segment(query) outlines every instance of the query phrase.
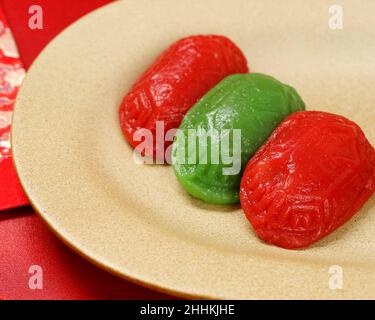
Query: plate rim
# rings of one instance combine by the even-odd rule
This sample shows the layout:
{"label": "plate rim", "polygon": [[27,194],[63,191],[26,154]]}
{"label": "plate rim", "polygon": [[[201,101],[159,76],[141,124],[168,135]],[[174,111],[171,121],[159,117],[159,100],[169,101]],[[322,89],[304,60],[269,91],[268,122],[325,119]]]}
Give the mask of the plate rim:
{"label": "plate rim", "polygon": [[[70,241],[68,237],[60,229],[59,231],[43,212],[42,206],[37,204],[32,198],[29,193],[19,171],[16,157],[15,155],[12,159],[17,175],[34,211],[39,215],[53,233],[67,246],[86,260],[98,267],[125,280],[162,293],[188,299],[221,299],[217,296],[213,296],[201,294],[197,294],[190,292],[176,290],[158,283],[154,283],[151,281],[145,281],[124,272],[120,272],[98,260],[96,260],[77,245],[74,241]],[[75,27],[75,25],[86,19],[89,16],[106,7],[112,6],[121,5],[121,1],[116,1],[103,6],[96,10],[85,15],[73,23],[68,27],[62,31],[44,48],[35,61],[37,61],[43,57],[42,53],[47,50],[54,43],[55,39],[68,30]],[[26,81],[30,72],[36,64],[34,62],[27,73],[20,90],[22,90],[23,85]],[[12,149],[15,144],[13,143],[14,135],[13,126],[12,125],[11,138]],[[14,113],[17,112],[18,99],[15,104]],[[249,296],[248,299],[257,298]]]}

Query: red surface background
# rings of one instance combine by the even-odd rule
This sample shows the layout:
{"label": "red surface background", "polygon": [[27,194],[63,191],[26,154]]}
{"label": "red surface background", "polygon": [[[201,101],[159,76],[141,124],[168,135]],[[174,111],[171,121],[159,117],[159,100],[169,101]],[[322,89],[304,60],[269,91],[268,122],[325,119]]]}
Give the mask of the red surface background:
{"label": "red surface background", "polygon": [[28,204],[28,200],[22,189],[15,171],[12,158],[10,157],[1,161],[0,172],[0,210],[4,210]]}
{"label": "red surface background", "polygon": [[[97,268],[84,260],[61,243],[48,229],[42,221],[29,206],[17,209],[0,212],[0,299],[164,299],[172,297],[143,288],[113,276]],[[35,58],[48,42],[69,24],[88,12],[110,2],[109,0],[2,0],[1,2],[19,49],[20,55],[26,69],[30,66]],[[43,8],[44,18],[44,30],[31,30],[28,26],[29,15],[28,10],[31,5],[39,5]],[[43,270],[43,289],[29,289],[29,268],[33,265],[40,265]],[[22,192],[18,187],[16,191],[11,193],[12,197],[22,197]],[[14,175],[14,170],[9,170],[7,174]],[[1,195],[5,195],[4,190],[0,190]]]}
{"label": "red surface background", "polygon": [[[0,297],[4,299],[165,299],[167,296],[127,282],[101,270],[87,262],[68,248],[50,232],[39,217],[34,214],[30,208],[26,207],[0,213]],[[29,280],[32,275],[28,273],[31,265],[39,265],[43,271],[43,289],[29,289]]]}
{"label": "red surface background", "polygon": [[[99,7],[112,2],[112,0],[36,0],[32,1],[28,0],[1,0],[4,9],[10,26],[16,41],[20,54],[22,60],[26,69],[30,66],[33,61],[43,48],[59,33],[70,24],[87,13]],[[33,5],[38,5],[42,7],[43,11],[43,30],[33,30],[28,27],[29,17],[30,19],[29,8]]]}

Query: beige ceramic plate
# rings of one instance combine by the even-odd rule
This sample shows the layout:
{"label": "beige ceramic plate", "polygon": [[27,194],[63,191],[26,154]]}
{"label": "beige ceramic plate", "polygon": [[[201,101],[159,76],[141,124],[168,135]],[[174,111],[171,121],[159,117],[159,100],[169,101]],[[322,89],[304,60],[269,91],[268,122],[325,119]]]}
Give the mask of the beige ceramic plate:
{"label": "beige ceramic plate", "polygon": [[[132,151],[122,137],[118,123],[117,110],[123,95],[138,76],[168,44],[186,35],[201,33],[214,33],[228,35],[243,49],[249,60],[252,71],[269,73],[297,88],[309,107],[341,114],[354,120],[362,127],[371,142],[375,144],[375,26],[373,1],[342,1],[344,12],[344,29],[332,30],[328,26],[330,1],[168,0],[129,0],[112,4],[83,18],[58,36],[39,57],[28,73],[17,102],[13,130],[13,145],[17,169],[23,185],[35,208],[54,231],[70,246],[96,264],[120,276],[154,288],[187,297],[232,298],[375,298],[375,208],[373,199],[345,226],[307,250],[289,251],[268,245],[257,239],[239,207],[213,206],[190,198],[178,184],[170,166],[140,166],[133,163]],[[329,285],[329,267],[336,264],[344,269],[343,290],[330,290]]]}

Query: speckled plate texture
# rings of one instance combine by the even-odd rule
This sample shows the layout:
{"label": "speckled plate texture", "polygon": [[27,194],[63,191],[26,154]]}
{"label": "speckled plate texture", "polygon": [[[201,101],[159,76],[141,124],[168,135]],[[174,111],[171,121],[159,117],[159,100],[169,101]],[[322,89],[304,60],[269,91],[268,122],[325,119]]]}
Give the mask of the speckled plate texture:
{"label": "speckled plate texture", "polygon": [[264,298],[299,299],[375,298],[375,198],[371,199],[359,213],[343,227],[308,249],[291,251],[265,244],[256,237],[239,206],[215,206],[193,199],[179,185],[170,166],[159,165],[136,165],[132,151],[122,136],[118,120],[118,108],[123,96],[143,70],[172,42],[187,35],[215,33],[228,36],[244,50],[252,71],[270,74],[295,87],[304,99],[309,109],[323,110],[343,115],[360,124],[371,143],[375,145],[375,19],[375,1],[340,1],[343,12],[343,29],[332,29],[332,1],[166,0],[124,0],[107,6],[83,18],[59,35],[42,53],[28,72],[16,104],[12,139],[17,170],[23,185],[35,209],[65,243],[95,264],[117,275],[155,289],[190,298],[230,298],[247,299]]}

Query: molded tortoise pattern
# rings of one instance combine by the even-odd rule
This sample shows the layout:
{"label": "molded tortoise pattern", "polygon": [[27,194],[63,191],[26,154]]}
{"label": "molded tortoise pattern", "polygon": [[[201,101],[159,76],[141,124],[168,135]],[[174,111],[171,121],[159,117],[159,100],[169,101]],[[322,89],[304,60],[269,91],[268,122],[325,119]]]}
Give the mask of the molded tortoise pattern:
{"label": "molded tortoise pattern", "polygon": [[267,242],[286,248],[296,248],[308,246],[332,232],[351,218],[373,194],[375,189],[375,152],[358,125],[341,116],[317,111],[296,112],[284,120],[277,128],[265,144],[248,163],[242,179],[240,193],[242,208],[258,236]]}
{"label": "molded tortoise pattern", "polygon": [[[238,74],[229,76],[212,89],[195,105],[189,111],[185,116],[179,128],[180,133],[185,139],[176,136],[172,152],[172,160],[176,176],[183,187],[192,195],[207,202],[218,204],[230,204],[239,202],[239,189],[241,177],[245,166],[250,158],[263,143],[276,127],[285,117],[294,112],[304,110],[304,103],[295,90],[270,76],[255,74]],[[240,170],[235,174],[223,174],[223,169],[233,166],[224,162],[221,154],[220,161],[215,164],[211,159],[212,144],[217,144],[221,147],[225,129],[231,130],[236,129],[240,130],[241,139],[240,146]],[[197,151],[195,164],[188,161],[189,138],[188,136],[190,128],[198,131],[197,144],[198,146],[201,132],[209,132],[215,130],[219,131],[218,139],[208,139],[206,147],[202,149],[203,156],[207,159],[207,163],[200,162],[201,150]],[[185,161],[178,155],[185,152]],[[233,155],[234,150],[229,150],[228,154]],[[233,148],[233,144],[228,147]]]}
{"label": "molded tortoise pattern", "polygon": [[142,142],[134,140],[134,133],[138,130],[144,128],[151,131],[154,139],[153,154],[148,154],[146,149],[145,155],[164,159],[165,151],[172,142],[164,141],[162,145],[156,143],[156,121],[163,121],[165,134],[168,130],[178,128],[184,115],[190,108],[199,99],[210,89],[227,76],[234,73],[248,73],[247,61],[240,49],[230,40],[224,36],[214,35],[195,35],[177,41],[161,54],[136,82],[123,100],[119,111],[121,128],[128,142],[134,147]]}

